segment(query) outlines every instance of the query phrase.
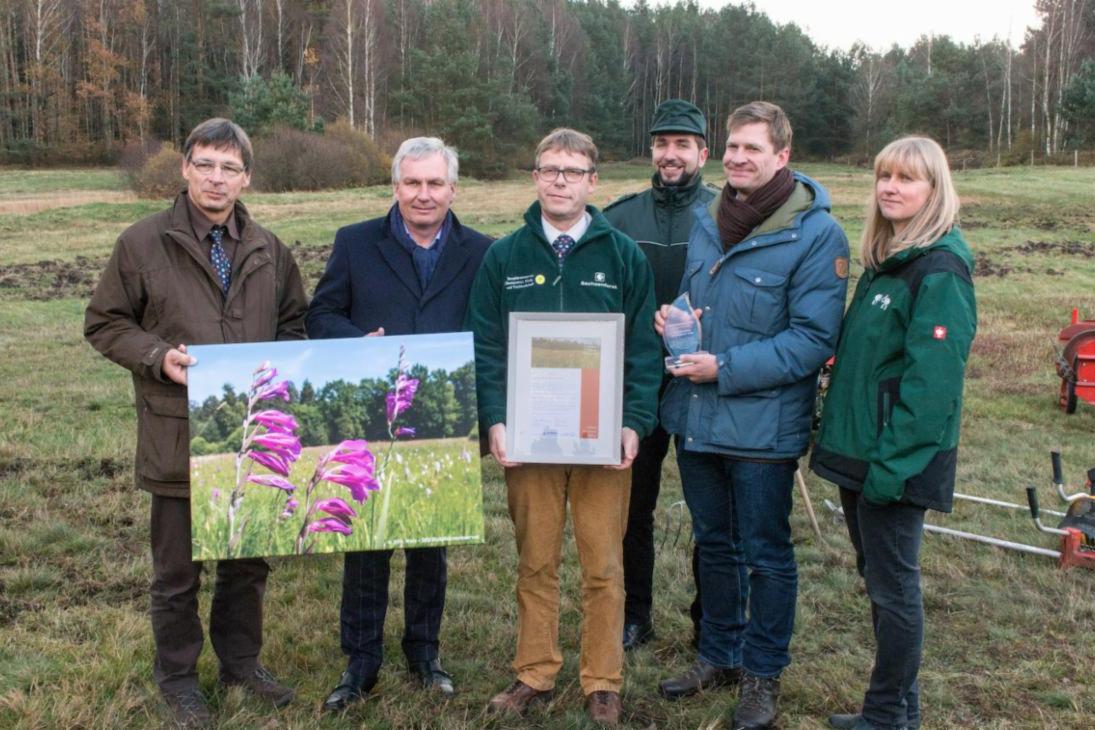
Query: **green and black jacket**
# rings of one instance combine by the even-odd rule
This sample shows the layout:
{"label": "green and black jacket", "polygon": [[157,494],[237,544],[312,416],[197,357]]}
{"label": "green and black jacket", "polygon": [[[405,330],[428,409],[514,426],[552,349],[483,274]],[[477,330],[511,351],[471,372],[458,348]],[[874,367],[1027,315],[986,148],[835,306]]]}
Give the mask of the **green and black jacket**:
{"label": "green and black jacket", "polygon": [[603,211],[606,218],[613,226],[635,240],[650,263],[654,274],[656,305],[670,303],[677,297],[684,271],[690,232],[694,219],[691,209],[696,204],[707,205],[719,191],[702,183],[702,176],[697,172],[685,186],[662,186],[659,175],[654,173],[650,189],[624,196],[610,203]]}
{"label": "green and black jacket", "polygon": [[658,389],[662,371],[660,341],[653,328],[654,307],[653,279],[649,264],[633,240],[611,226],[600,211],[591,205],[586,207],[592,218],[589,228],[560,263],[543,233],[540,204],[536,202],[525,212],[523,227],[491,244],[472,286],[465,325],[474,332],[478,406],[482,433],[506,419],[508,327],[509,312],[558,312],[623,313],[625,317],[625,345],[622,425],[636,431],[640,438],[651,432],[656,422]]}
{"label": "green and black jacket", "polygon": [[952,507],[965,366],[976,328],[976,309],[972,279],[973,257],[958,228],[953,228],[930,247],[904,250],[883,262],[878,270],[867,270],[860,280],[844,321],[831,382],[826,396],[820,431],[810,465],[817,474],[845,488],[859,491],[873,504],[900,502],[948,512]]}

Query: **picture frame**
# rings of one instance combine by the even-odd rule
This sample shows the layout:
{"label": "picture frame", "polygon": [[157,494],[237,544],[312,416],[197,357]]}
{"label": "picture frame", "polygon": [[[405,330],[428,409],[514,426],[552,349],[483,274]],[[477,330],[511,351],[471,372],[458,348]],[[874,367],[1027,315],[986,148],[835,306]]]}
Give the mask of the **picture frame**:
{"label": "picture frame", "polygon": [[507,385],[506,454],[514,462],[595,465],[617,465],[621,463],[620,438],[622,422],[625,316],[620,313],[570,313],[510,312]]}
{"label": "picture frame", "polygon": [[473,338],[470,332],[192,346],[188,351],[198,360],[188,371],[191,529],[192,558],[197,561],[482,543],[485,538],[477,422]]}

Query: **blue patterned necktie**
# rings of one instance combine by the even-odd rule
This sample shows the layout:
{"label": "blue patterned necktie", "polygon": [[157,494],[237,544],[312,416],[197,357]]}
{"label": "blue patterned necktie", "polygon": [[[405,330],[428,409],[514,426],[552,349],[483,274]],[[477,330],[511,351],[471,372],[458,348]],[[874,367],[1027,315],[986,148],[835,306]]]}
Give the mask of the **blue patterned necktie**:
{"label": "blue patterned necktie", "polygon": [[552,244],[552,246],[559,260],[562,261],[563,259],[576,242],[570,235],[562,234],[556,238]]}
{"label": "blue patterned necktie", "polygon": [[226,295],[231,281],[231,263],[222,244],[227,228],[223,226],[213,226],[209,233],[212,243],[210,254],[210,259],[220,284],[222,292],[222,297]]}

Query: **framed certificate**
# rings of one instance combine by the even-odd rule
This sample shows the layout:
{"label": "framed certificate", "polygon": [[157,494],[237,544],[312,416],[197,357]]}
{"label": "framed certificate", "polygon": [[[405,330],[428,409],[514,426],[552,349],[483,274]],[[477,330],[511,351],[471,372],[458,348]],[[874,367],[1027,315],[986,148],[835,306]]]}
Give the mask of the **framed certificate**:
{"label": "framed certificate", "polygon": [[538,313],[512,312],[509,316],[506,442],[507,456],[516,462],[611,465],[620,464],[620,437],[622,414],[625,316],[618,313]]}

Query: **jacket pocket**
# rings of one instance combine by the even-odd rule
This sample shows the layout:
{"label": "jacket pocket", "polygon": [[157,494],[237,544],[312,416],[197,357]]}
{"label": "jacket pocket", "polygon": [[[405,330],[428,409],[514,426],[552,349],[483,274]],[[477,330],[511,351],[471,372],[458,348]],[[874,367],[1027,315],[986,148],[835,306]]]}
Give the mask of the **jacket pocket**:
{"label": "jacket pocket", "polygon": [[876,436],[881,434],[890,421],[894,407],[899,397],[901,377],[896,377],[880,381],[877,386],[876,399]]}
{"label": "jacket pocket", "polygon": [[745,267],[737,267],[733,272],[735,276],[728,282],[730,289],[727,313],[730,326],[748,331],[765,335],[772,335],[787,328],[786,276],[757,269]]}
{"label": "jacket pocket", "polygon": [[717,398],[710,439],[715,445],[732,450],[773,451],[777,448],[780,425],[781,405],[779,388],[740,396]]}
{"label": "jacket pocket", "polygon": [[138,435],[138,462],[140,473],[152,480],[164,482],[186,482],[189,478],[189,438],[188,403],[185,397],[154,394],[142,395],[143,402]]}

